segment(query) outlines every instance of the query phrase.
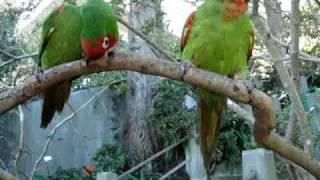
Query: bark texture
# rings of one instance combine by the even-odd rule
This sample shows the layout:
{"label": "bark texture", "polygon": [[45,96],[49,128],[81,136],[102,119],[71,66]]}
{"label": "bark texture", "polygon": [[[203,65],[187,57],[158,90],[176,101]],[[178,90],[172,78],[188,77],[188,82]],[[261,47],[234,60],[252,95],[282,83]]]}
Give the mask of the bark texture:
{"label": "bark texture", "polygon": [[[127,55],[119,53],[108,59],[107,65],[101,65],[93,67],[87,67],[85,61],[76,61],[66,64],[58,66],[47,71],[37,79],[31,79],[23,85],[10,90],[10,91],[0,94],[0,115],[31,98],[50,86],[62,81],[87,74],[95,73],[104,71],[121,70],[126,70],[138,72],[145,74],[156,75],[184,82],[210,90],[224,95],[236,101],[248,104],[256,108],[256,120],[254,126],[254,134],[258,142],[268,148],[273,150],[289,160],[302,167],[318,178],[320,178],[320,162],[306,153],[289,144],[281,137],[271,132],[275,122],[275,115],[273,111],[273,106],[271,98],[264,93],[255,89],[248,89],[247,85],[240,81],[235,81],[221,75],[196,68],[190,68],[186,70],[186,74],[182,80],[180,76],[181,68],[180,64],[158,59],[137,58]],[[101,59],[98,61],[106,61],[106,59]]]}
{"label": "bark texture", "polygon": [[[158,88],[159,82],[159,78],[155,76],[145,75],[134,72],[128,72],[127,114],[123,126],[123,141],[124,139],[123,147],[129,158],[129,165],[132,166],[148,158],[160,150],[159,136],[153,123],[149,121],[149,115],[152,109],[153,100]],[[132,28],[142,31],[149,26],[148,22],[152,22],[156,18],[157,4],[160,4],[160,1],[144,0],[146,1],[131,1],[130,6],[130,23]],[[141,56],[154,58],[155,57],[154,53],[149,45],[143,40],[130,32],[129,35],[130,50],[135,57]]]}

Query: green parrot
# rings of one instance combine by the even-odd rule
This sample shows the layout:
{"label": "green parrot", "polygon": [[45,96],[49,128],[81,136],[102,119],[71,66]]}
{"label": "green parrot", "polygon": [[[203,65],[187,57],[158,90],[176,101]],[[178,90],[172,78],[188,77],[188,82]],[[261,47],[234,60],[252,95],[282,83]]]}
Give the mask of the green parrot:
{"label": "green parrot", "polygon": [[110,5],[102,0],[89,0],[81,9],[81,18],[82,22],[81,37],[81,41],[86,59],[91,60],[97,59],[103,56],[107,53],[111,53],[118,41],[119,35],[116,16],[113,10]]}
{"label": "green parrot", "polygon": [[[61,64],[80,59],[84,55],[87,62],[97,59],[112,51],[117,44],[119,35],[115,14],[111,7],[102,0],[90,0],[82,6],[62,5],[51,13],[45,21],[43,25],[42,35],[40,47],[40,62],[39,66],[44,69],[48,69]],[[67,80],[53,86],[45,90],[42,112],[41,128],[46,128],[54,116],[55,112],[61,112],[70,95],[72,80]]]}
{"label": "green parrot", "polygon": [[[192,65],[206,70],[224,75],[238,80],[246,78],[248,70],[247,64],[252,52],[254,40],[254,31],[252,25],[246,12],[248,8],[248,0],[206,0],[198,9],[189,16],[184,26],[182,34],[181,43],[182,59],[187,60],[191,60]],[[222,123],[223,113],[226,106],[226,99],[223,95],[211,92],[203,88],[197,88],[198,100],[198,105],[200,113],[200,143],[205,169],[210,170],[213,162],[213,157],[221,123]]]}
{"label": "green parrot", "polygon": [[[58,65],[79,59],[82,57],[82,48],[80,40],[81,19],[80,12],[80,8],[77,6],[64,4],[56,9],[46,18],[42,27],[42,32],[41,37],[39,57],[39,66],[42,69],[48,69]],[[68,99],[70,92],[71,88],[72,80],[68,80],[59,83],[45,90],[43,94],[44,98],[42,107],[41,128],[46,128],[52,119],[56,111],[61,112],[63,109],[65,103]]]}

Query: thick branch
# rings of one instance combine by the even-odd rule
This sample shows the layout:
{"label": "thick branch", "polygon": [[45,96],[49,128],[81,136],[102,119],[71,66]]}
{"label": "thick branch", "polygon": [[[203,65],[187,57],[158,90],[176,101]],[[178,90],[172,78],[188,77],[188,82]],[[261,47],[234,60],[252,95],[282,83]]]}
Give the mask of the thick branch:
{"label": "thick branch", "polygon": [[[232,80],[224,76],[195,68],[191,68],[187,70],[183,81],[190,84],[209,89],[215,92],[223,94],[234,100],[245,103],[250,104],[256,108],[256,122],[254,126],[254,133],[257,141],[264,145],[268,148],[272,149],[293,162],[300,165],[314,175],[320,178],[320,163],[294,146],[285,143],[283,139],[277,135],[269,132],[273,126],[275,118],[272,107],[272,101],[267,95],[260,91],[254,89],[249,91],[246,85],[241,82]],[[40,81],[33,79],[21,86],[19,86],[5,93],[0,94],[0,115],[7,111],[31,98],[50,86],[58,82],[87,74],[105,71],[120,70],[126,70],[139,72],[144,74],[157,75],[176,80],[182,81],[180,77],[181,69],[179,64],[163,60],[147,59],[131,57],[124,54],[117,54],[113,57],[109,58],[107,66],[103,66],[87,67],[85,61],[76,61],[56,67],[47,71],[39,77]],[[104,62],[104,59],[99,60]]]}
{"label": "thick branch", "polygon": [[[282,83],[289,96],[296,111],[297,119],[301,122],[301,126],[305,140],[305,146],[309,149],[313,149],[313,138],[308,122],[307,114],[304,110],[302,102],[299,95],[289,74],[282,61],[275,62],[275,66],[280,77]],[[278,59],[280,60],[284,58],[284,52],[282,48],[279,48],[279,44],[272,36],[271,30],[269,28],[266,23],[261,16],[252,16],[252,21],[258,33],[262,38],[263,42],[266,46],[273,59]],[[280,33],[274,30],[273,30],[277,37]],[[271,1],[265,0],[265,3],[271,3]],[[271,5],[267,5],[266,9],[270,8]],[[278,21],[277,19],[273,19],[273,21]],[[267,11],[272,11],[271,9]],[[268,17],[271,18],[271,15]],[[275,25],[271,23],[271,25]],[[278,28],[273,28],[276,29]]]}

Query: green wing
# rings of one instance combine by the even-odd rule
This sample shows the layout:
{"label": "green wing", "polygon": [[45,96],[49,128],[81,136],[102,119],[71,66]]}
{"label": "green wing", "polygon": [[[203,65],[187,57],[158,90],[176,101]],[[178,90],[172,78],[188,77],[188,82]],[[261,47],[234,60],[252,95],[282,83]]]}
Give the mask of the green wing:
{"label": "green wing", "polygon": [[[41,59],[43,54],[44,48],[45,50],[47,46],[49,41],[50,41],[50,37],[51,37],[55,30],[55,25],[54,27],[55,20],[57,16],[59,13],[59,9],[56,9],[47,17],[43,24],[42,29],[41,39],[40,43],[39,52],[39,67],[41,67]],[[61,9],[61,6],[60,7]]]}

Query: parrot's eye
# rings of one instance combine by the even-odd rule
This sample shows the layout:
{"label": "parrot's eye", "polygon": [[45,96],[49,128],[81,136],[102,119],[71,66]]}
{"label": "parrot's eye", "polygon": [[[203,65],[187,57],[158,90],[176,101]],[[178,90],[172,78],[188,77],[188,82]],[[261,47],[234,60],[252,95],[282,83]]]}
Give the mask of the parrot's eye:
{"label": "parrot's eye", "polygon": [[106,37],[105,36],[103,44],[103,48],[106,49],[109,47],[109,39],[110,38]]}

